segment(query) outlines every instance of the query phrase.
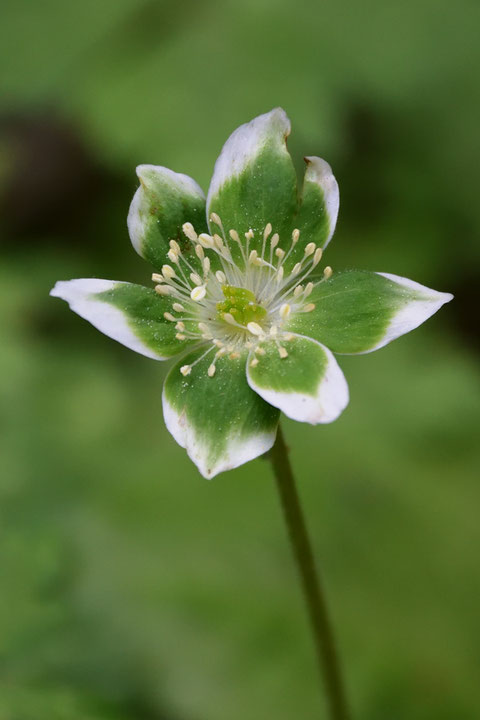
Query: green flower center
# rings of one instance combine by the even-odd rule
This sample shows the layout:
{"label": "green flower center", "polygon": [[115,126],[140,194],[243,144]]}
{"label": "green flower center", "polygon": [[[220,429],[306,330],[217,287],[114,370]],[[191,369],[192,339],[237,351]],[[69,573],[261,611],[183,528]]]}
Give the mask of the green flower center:
{"label": "green flower center", "polygon": [[238,324],[244,326],[251,322],[260,324],[267,314],[266,308],[256,302],[256,298],[253,292],[247,289],[228,285],[222,285],[222,291],[225,299],[216,303],[217,314],[220,319],[225,320],[225,314],[231,315]]}

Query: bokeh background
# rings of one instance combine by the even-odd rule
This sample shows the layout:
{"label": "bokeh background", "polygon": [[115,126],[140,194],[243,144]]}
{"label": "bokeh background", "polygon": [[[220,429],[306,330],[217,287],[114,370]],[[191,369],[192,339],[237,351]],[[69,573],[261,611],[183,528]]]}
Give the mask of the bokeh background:
{"label": "bokeh background", "polygon": [[339,1],[210,0],[2,0],[0,32],[0,423],[0,720],[257,720],[325,717],[304,610],[268,463],[261,459],[207,483],[164,428],[160,404],[164,365],[136,355],[100,334],[47,293],[56,280],[92,276],[148,283],[150,270],[130,247],[125,221],[139,163],[161,164],[194,176],[206,190],[217,153],[229,133],[241,123],[280,104],[289,112],[294,130],[288,143],[301,171],[303,154],[318,154],[331,162],[341,187],[341,211],[336,235],[328,251],[329,265],[395,272],[457,296],[420,330],[371,355],[340,359],[351,388],[351,405],[334,425],[316,428],[284,422],[318,558],[323,568],[355,718],[359,720],[473,720],[480,717],[480,672],[478,267],[479,249],[480,4],[472,0]]}

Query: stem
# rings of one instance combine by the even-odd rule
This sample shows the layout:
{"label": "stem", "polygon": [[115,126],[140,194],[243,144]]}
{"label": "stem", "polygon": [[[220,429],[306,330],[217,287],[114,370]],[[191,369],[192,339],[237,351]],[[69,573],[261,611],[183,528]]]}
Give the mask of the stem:
{"label": "stem", "polygon": [[313,631],[313,636],[321,673],[327,694],[331,720],[348,720],[349,715],[334,638],[324,595],[315,565],[311,544],[308,534],[282,430],[279,426],[276,442],[271,451],[270,456],[281,500],[284,515],[294,556],[300,576]]}

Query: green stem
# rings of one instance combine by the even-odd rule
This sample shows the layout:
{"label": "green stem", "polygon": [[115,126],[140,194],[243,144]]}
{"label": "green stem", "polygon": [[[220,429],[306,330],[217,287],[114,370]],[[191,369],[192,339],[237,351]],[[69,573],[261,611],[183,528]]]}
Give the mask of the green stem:
{"label": "green stem", "polygon": [[270,455],[294,556],[298,568],[312,626],[315,645],[321,673],[327,694],[331,720],[348,720],[349,716],[335,643],[324,594],[315,565],[311,544],[308,534],[281,426],[279,427],[276,442],[271,451]]}

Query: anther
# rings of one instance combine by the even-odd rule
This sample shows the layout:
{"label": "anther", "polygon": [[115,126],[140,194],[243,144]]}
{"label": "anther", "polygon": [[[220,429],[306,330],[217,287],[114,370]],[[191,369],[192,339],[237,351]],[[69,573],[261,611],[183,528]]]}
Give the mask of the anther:
{"label": "anther", "polygon": [[210,221],[214,223],[220,227],[222,227],[222,223],[220,218],[217,213],[213,212],[210,215]]}
{"label": "anther", "polygon": [[185,326],[184,322],[180,321],[176,323],[175,328],[175,329],[179,331],[183,331],[185,330]]}
{"label": "anther", "polygon": [[299,261],[298,263],[296,263],[291,272],[291,275],[293,276],[298,275],[302,267],[302,265]]}
{"label": "anther", "polygon": [[320,261],[322,257],[323,253],[323,252],[322,248],[317,248],[317,249],[314,254],[313,259],[313,267],[315,267]]}
{"label": "anther", "polygon": [[234,360],[240,358],[240,353],[233,351],[229,356],[230,359]]}
{"label": "anther", "polygon": [[200,301],[205,297],[206,293],[206,287],[203,285],[199,285],[192,290],[190,294],[191,299],[198,303]]}
{"label": "anther", "polygon": [[285,303],[281,305],[279,312],[282,319],[284,320],[290,315],[291,309],[290,305],[287,303]]}
{"label": "anther", "polygon": [[325,279],[329,279],[332,276],[333,272],[332,268],[329,266],[328,266],[324,268],[323,274]]}
{"label": "anther", "polygon": [[295,287],[294,292],[293,294],[295,298],[297,298],[301,295],[304,290],[304,289],[302,285],[299,285]]}
{"label": "anther", "polygon": [[270,328],[269,334],[272,336],[276,336],[278,331],[278,330],[277,326],[273,325]]}
{"label": "anther", "polygon": [[192,241],[196,241],[198,236],[194,229],[193,225],[189,222],[182,224],[182,229],[187,238],[191,240]]}
{"label": "anther", "polygon": [[255,353],[255,354],[259,355],[264,356],[266,353],[265,349],[259,346],[257,346],[254,351]]}
{"label": "anther", "polygon": [[211,364],[208,369],[207,373],[209,377],[213,377],[215,375],[216,369],[215,364]]}
{"label": "anther", "polygon": [[308,282],[305,288],[304,295],[305,298],[309,296],[311,293],[314,287],[314,285],[312,282]]}
{"label": "anther", "polygon": [[180,368],[180,371],[183,376],[186,376],[190,374],[192,367],[191,369],[191,365],[185,365]]}
{"label": "anther", "polygon": [[270,242],[272,250],[275,249],[279,242],[279,234],[277,233],[275,233],[272,237]]}
{"label": "anther", "polygon": [[223,240],[220,235],[214,233],[213,238],[216,245],[219,250],[223,250],[224,249],[224,245]]}
{"label": "anther", "polygon": [[181,255],[181,250],[179,245],[176,241],[172,239],[169,243],[170,247],[177,255]]}
{"label": "anther", "polygon": [[235,229],[230,229],[229,234],[231,238],[235,241],[239,243],[240,241],[240,239],[238,233]]}
{"label": "anther", "polygon": [[309,303],[302,308],[302,312],[306,313],[309,312],[313,311],[315,308],[315,304],[313,303]]}
{"label": "anther", "polygon": [[197,256],[200,260],[203,260],[205,256],[205,255],[203,247],[199,244],[198,243],[195,247],[195,251]]}
{"label": "anther", "polygon": [[186,338],[185,334],[177,333],[175,337],[179,340],[185,340]]}
{"label": "anther", "polygon": [[250,228],[245,234],[246,241],[247,240],[249,240],[253,238],[254,237],[254,233],[252,229]]}
{"label": "anther", "polygon": [[156,283],[161,283],[165,280],[164,279],[162,275],[157,273],[153,273],[151,277],[152,281]]}
{"label": "anther", "polygon": [[201,233],[198,237],[198,240],[203,247],[209,249],[213,248],[214,246],[214,242],[213,238],[209,235],[205,233]]}
{"label": "anther", "polygon": [[271,223],[267,223],[264,230],[263,237],[264,240],[267,240],[270,235],[272,231],[272,227]]}
{"label": "anther", "polygon": [[314,254],[315,250],[316,250],[316,246],[314,242],[311,242],[307,244],[304,251],[305,256],[307,257],[313,254]]}
{"label": "anther", "polygon": [[191,273],[190,276],[190,278],[195,285],[201,285],[202,283],[203,282],[201,277],[196,273]]}
{"label": "anther", "polygon": [[292,233],[292,243],[295,244],[297,243],[300,235],[300,230],[298,229],[294,229]]}
{"label": "anther", "polygon": [[197,325],[200,331],[204,333],[209,332],[209,328],[208,327],[205,323],[201,322],[198,322],[198,325]]}
{"label": "anther", "polygon": [[232,314],[228,313],[224,313],[223,315],[223,319],[228,323],[233,325],[237,325],[237,323]]}
{"label": "anther", "polygon": [[162,268],[162,273],[164,277],[168,279],[175,278],[176,276],[175,272],[171,266],[167,265],[163,265]]}
{"label": "anther", "polygon": [[285,257],[285,252],[283,249],[279,248],[278,247],[275,251],[275,255],[280,259],[283,259],[284,255]]}
{"label": "anther", "polygon": [[167,320],[171,322],[175,322],[178,320],[169,312],[164,312],[163,317]]}
{"label": "anther", "polygon": [[256,336],[260,336],[264,334],[262,327],[257,323],[253,322],[250,322],[247,324],[247,328],[250,333]]}
{"label": "anther", "polygon": [[277,283],[281,283],[283,279],[284,273],[284,268],[282,265],[278,270],[276,276],[276,281]]}
{"label": "anther", "polygon": [[278,352],[281,359],[285,359],[288,355],[288,353],[286,349],[282,346],[279,346],[278,348]]}
{"label": "anther", "polygon": [[259,359],[256,357],[255,357],[251,360],[250,365],[250,367],[256,367],[259,363]]}
{"label": "anther", "polygon": [[249,255],[248,262],[251,264],[255,264],[256,261],[258,257],[258,254],[256,250],[252,250]]}
{"label": "anther", "polygon": [[176,252],[172,249],[170,249],[167,253],[168,258],[169,258],[172,263],[177,264],[178,262],[178,256]]}
{"label": "anther", "polygon": [[185,310],[184,306],[177,302],[175,303],[173,303],[172,308],[173,306],[173,310],[177,312],[181,312]]}
{"label": "anther", "polygon": [[215,274],[216,279],[217,279],[220,284],[225,284],[226,282],[226,276],[224,272],[219,270]]}
{"label": "anther", "polygon": [[205,274],[208,274],[210,270],[210,259],[207,257],[206,256],[203,260],[203,269]]}
{"label": "anther", "polygon": [[169,286],[163,285],[156,285],[154,289],[157,294],[164,296],[166,296],[170,294],[171,289]]}

